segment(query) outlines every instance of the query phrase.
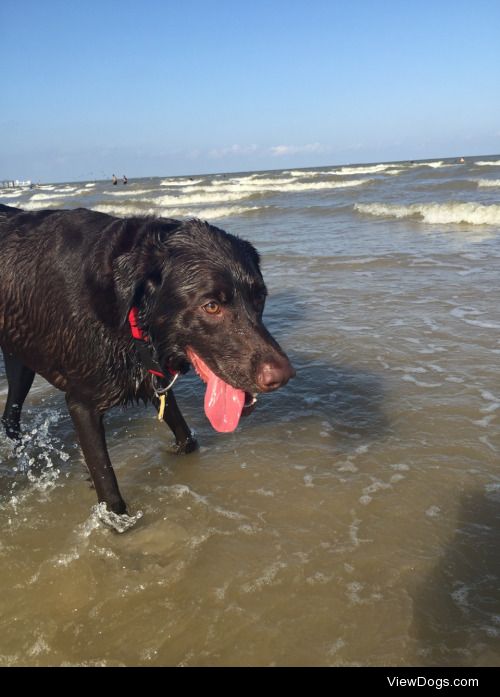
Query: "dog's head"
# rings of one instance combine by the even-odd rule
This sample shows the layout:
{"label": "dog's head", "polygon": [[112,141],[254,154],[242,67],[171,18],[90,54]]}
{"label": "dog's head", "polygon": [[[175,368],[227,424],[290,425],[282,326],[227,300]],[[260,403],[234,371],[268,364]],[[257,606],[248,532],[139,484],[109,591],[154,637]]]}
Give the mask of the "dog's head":
{"label": "dog's head", "polygon": [[185,373],[190,363],[206,384],[205,411],[215,429],[230,432],[237,426],[241,414],[250,411],[257,394],[274,390],[284,385],[295,373],[286,355],[264,326],[262,318],[267,293],[260,269],[258,253],[251,244],[206,223],[196,220],[181,222],[158,219],[148,222],[148,233],[136,238],[131,248],[115,258],[112,264],[116,301],[122,322],[132,305],[138,305],[140,322],[155,344],[162,367]]}

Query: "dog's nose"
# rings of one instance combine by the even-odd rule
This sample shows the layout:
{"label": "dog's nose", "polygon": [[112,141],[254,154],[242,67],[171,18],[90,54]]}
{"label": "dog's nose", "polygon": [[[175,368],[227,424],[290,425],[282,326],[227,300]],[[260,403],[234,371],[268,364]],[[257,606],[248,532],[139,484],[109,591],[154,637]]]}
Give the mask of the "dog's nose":
{"label": "dog's nose", "polygon": [[256,382],[260,390],[264,392],[275,390],[286,384],[289,380],[295,376],[295,371],[289,360],[285,358],[279,362],[266,362],[261,365],[257,375]]}

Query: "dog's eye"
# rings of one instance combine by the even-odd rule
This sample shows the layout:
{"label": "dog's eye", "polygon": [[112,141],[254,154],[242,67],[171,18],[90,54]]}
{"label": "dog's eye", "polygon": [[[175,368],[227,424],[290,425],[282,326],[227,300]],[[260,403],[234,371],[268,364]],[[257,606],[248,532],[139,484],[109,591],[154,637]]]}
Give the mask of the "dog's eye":
{"label": "dog's eye", "polygon": [[209,314],[216,315],[214,314],[219,314],[221,310],[221,308],[220,304],[214,301],[210,301],[203,306],[203,309]]}

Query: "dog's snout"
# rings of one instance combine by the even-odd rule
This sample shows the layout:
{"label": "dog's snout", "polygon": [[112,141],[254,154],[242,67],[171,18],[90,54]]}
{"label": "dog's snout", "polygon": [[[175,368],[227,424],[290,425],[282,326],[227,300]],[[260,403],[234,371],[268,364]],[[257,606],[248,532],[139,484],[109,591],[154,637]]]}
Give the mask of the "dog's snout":
{"label": "dog's snout", "polygon": [[287,383],[289,379],[293,378],[296,374],[294,369],[288,359],[284,358],[279,361],[269,361],[262,364],[259,369],[256,380],[258,386],[261,391],[266,392],[278,389]]}

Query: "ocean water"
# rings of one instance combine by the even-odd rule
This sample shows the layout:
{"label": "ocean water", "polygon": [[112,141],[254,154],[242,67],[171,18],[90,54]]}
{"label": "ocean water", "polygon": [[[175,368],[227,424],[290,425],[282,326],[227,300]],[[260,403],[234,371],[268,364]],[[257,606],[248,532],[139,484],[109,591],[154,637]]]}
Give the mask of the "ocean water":
{"label": "ocean water", "polygon": [[[203,414],[203,386],[195,376],[184,377],[175,388],[179,404],[200,442],[200,451],[182,458],[171,454],[172,434],[144,407],[110,411],[106,421],[109,451],[131,511],[144,511],[136,526],[122,536],[102,526],[92,510],[96,496],[89,486],[62,395],[38,377],[26,404],[22,445],[19,452],[0,434],[0,617],[0,665],[367,666],[491,666],[500,664],[500,381],[500,156],[451,160],[387,163],[294,170],[131,180],[128,185],[99,182],[42,185],[32,189],[0,189],[0,202],[30,210],[83,206],[120,216],[142,213],[179,217],[200,217],[252,241],[262,254],[264,274],[270,293],[264,319],[296,365],[297,377],[280,391],[260,398],[257,408],[230,436],[214,433]],[[0,362],[0,403],[6,396],[5,373]]]}

